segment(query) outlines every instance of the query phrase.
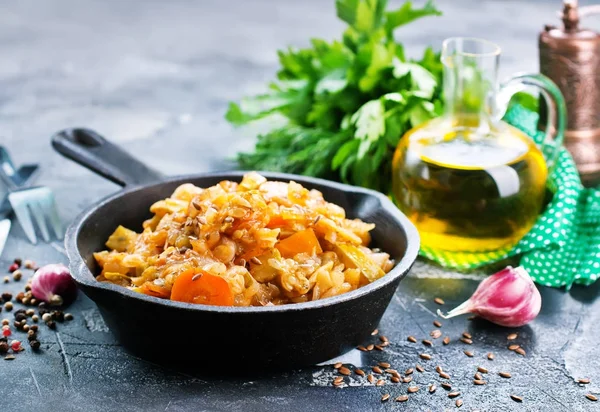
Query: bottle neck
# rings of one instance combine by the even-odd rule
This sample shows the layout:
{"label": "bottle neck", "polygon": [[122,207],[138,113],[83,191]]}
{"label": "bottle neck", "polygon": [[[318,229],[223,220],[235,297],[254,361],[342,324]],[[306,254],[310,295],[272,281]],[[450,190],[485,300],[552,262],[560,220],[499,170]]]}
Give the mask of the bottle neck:
{"label": "bottle neck", "polygon": [[444,62],[444,88],[445,116],[450,117],[456,123],[471,127],[486,127],[490,125],[494,109],[492,105],[496,94],[496,67],[483,67],[478,59],[461,56],[460,60],[454,57],[450,60]]}

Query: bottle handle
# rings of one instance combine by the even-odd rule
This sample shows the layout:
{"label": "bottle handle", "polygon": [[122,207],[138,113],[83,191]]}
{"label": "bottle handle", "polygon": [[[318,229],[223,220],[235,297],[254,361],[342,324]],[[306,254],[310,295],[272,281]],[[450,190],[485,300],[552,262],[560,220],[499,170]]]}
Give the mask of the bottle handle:
{"label": "bottle handle", "polygon": [[541,74],[517,74],[501,85],[499,92],[493,106],[496,110],[493,116],[495,120],[500,120],[504,115],[507,109],[512,96],[518,92],[524,91],[532,86],[538,89],[543,97],[548,108],[547,119],[547,123],[545,129],[545,136],[540,145],[549,170],[553,168],[557,160],[563,141],[567,118],[566,105],[563,95],[557,85],[547,77]]}

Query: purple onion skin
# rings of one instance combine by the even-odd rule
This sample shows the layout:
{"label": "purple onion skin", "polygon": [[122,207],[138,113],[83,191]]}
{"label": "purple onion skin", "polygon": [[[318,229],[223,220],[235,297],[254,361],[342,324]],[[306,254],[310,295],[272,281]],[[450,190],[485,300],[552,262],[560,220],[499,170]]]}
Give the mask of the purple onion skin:
{"label": "purple onion skin", "polygon": [[31,291],[34,297],[49,303],[56,299],[55,296],[62,298],[63,304],[71,302],[75,299],[77,292],[77,287],[71,275],[69,270],[65,265],[59,264],[48,264],[38,269],[33,276],[31,283]]}

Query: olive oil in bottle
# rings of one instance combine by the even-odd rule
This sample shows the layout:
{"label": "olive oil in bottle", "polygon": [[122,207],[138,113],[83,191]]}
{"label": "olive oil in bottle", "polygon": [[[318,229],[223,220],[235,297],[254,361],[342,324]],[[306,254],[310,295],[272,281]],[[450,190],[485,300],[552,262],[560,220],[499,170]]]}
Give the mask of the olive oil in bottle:
{"label": "olive oil in bottle", "polygon": [[447,122],[436,119],[414,129],[404,136],[395,154],[393,164],[393,191],[397,204],[418,228],[424,246],[451,251],[480,251],[493,250],[514,244],[533,226],[540,212],[544,197],[547,168],[541,152],[529,138],[518,130],[508,125],[483,133],[476,129],[462,126],[449,128]]}
{"label": "olive oil in bottle", "polygon": [[[459,252],[478,252],[496,250],[514,245],[528,232],[537,220],[543,206],[548,169],[555,161],[563,136],[566,114],[564,99],[556,85],[544,76],[538,74],[514,76],[501,87],[497,81],[500,47],[484,40],[468,38],[451,38],[443,42],[442,61],[444,68],[444,114],[409,131],[402,137],[394,155],[392,170],[393,195],[397,205],[419,229],[423,246],[440,250]],[[553,121],[548,127],[542,150],[525,134],[501,120],[511,96],[526,86],[539,87],[551,113],[547,118]]]}

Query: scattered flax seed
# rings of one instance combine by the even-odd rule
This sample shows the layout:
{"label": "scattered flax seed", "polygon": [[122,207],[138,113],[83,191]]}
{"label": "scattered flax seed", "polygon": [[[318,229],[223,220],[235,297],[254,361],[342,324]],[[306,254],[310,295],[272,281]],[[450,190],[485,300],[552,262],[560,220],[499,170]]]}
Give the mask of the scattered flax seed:
{"label": "scattered flax seed", "polygon": [[473,352],[469,351],[466,351],[465,349],[464,354],[469,357],[473,357],[474,356]]}
{"label": "scattered flax seed", "polygon": [[421,359],[427,360],[431,360],[431,355],[424,353],[423,353],[419,355]]}
{"label": "scattered flax seed", "polygon": [[342,367],[344,365],[340,362],[339,362],[335,364],[334,365],[334,369],[338,369]]}
{"label": "scattered flax seed", "polygon": [[366,347],[367,351],[371,351],[373,350],[375,345],[374,344],[370,344]]}
{"label": "scattered flax seed", "polygon": [[383,371],[386,373],[388,373],[393,375],[397,375],[398,373],[398,371],[394,369],[393,369],[388,368]]}
{"label": "scattered flax seed", "polygon": [[437,339],[441,337],[442,336],[442,332],[438,329],[434,330],[433,329],[430,333],[430,335],[433,339]]}
{"label": "scattered flax seed", "polygon": [[486,383],[486,381],[482,380],[475,380],[472,382],[476,385],[485,385]]}
{"label": "scattered flax seed", "polygon": [[419,391],[419,387],[417,386],[410,386],[407,388],[407,392],[410,393],[415,393]]}
{"label": "scattered flax seed", "polygon": [[411,376],[407,376],[402,379],[404,383],[410,383],[413,379],[413,377]]}
{"label": "scattered flax seed", "polygon": [[376,382],[376,386],[383,386],[385,383],[385,381],[381,379],[380,379]]}
{"label": "scattered flax seed", "polygon": [[596,401],[599,399],[596,396],[590,393],[589,393],[585,395],[587,399],[591,400],[592,401]]}
{"label": "scattered flax seed", "polygon": [[466,344],[472,345],[471,344],[473,343],[471,339],[463,337],[461,337],[460,340],[462,342]]}
{"label": "scattered flax seed", "polygon": [[385,402],[389,400],[390,398],[390,394],[384,394],[381,399],[382,402]]}
{"label": "scattered flax seed", "polygon": [[434,300],[435,303],[439,305],[443,305],[445,304],[444,300],[438,297],[437,296]]}
{"label": "scattered flax seed", "polygon": [[386,369],[391,367],[391,365],[389,363],[385,362],[380,362],[377,364],[381,367],[386,368]]}
{"label": "scattered flax seed", "polygon": [[382,335],[380,336],[379,337],[380,341],[386,343],[384,342],[389,342],[389,340],[386,336]]}
{"label": "scattered flax seed", "polygon": [[517,333],[512,333],[507,336],[507,340],[513,340],[517,339],[518,335]]}
{"label": "scattered flax seed", "polygon": [[398,383],[400,382],[400,378],[396,376],[393,376],[391,379],[392,382],[394,383]]}
{"label": "scattered flax seed", "polygon": [[439,365],[437,366],[436,366],[435,370],[438,374],[443,372],[443,370],[441,366]]}
{"label": "scattered flax seed", "polygon": [[252,262],[258,265],[262,265],[262,262],[255,256],[251,258],[251,262]]}
{"label": "scattered flax seed", "polygon": [[448,397],[450,398],[454,398],[460,395],[460,392],[456,391],[454,392],[452,392],[448,393]]}
{"label": "scattered flax seed", "polygon": [[474,379],[477,380],[483,380],[483,379],[482,375],[478,372],[476,374],[475,372]]}
{"label": "scattered flax seed", "polygon": [[520,345],[514,344],[510,345],[508,347],[509,350],[514,351],[520,348]]}
{"label": "scattered flax seed", "polygon": [[371,334],[373,336],[377,335],[379,333],[378,329],[376,329],[372,331]]}
{"label": "scattered flax seed", "polygon": [[339,373],[343,375],[349,376],[351,373],[350,369],[347,369],[349,368],[341,366],[338,370]]}
{"label": "scattered flax seed", "polygon": [[433,325],[439,328],[442,327],[442,323],[440,321],[436,320],[434,320]]}
{"label": "scattered flax seed", "polygon": [[340,384],[341,383],[342,383],[344,378],[340,376],[336,377],[333,381],[333,384],[336,385]]}
{"label": "scattered flax seed", "polygon": [[512,399],[517,402],[522,402],[523,400],[524,399],[520,396],[514,395],[512,394],[510,395],[511,399]]}
{"label": "scattered flax seed", "polygon": [[430,394],[435,392],[437,388],[435,384],[431,384],[428,389]]}
{"label": "scattered flax seed", "polygon": [[483,373],[488,373],[488,370],[486,368],[479,366],[478,365],[478,369],[477,367],[478,372]]}
{"label": "scattered flax seed", "polygon": [[527,355],[526,354],[525,350],[521,348],[519,348],[515,350],[515,352],[523,356]]}
{"label": "scattered flax seed", "polygon": [[450,379],[450,375],[447,373],[442,371],[442,372],[439,373],[439,376],[444,379]]}
{"label": "scattered flax seed", "polygon": [[498,375],[504,378],[511,378],[511,374],[507,372],[499,372]]}
{"label": "scattered flax seed", "polygon": [[580,384],[588,384],[590,383],[590,379],[588,378],[582,378],[577,380],[577,382]]}
{"label": "scattered flax seed", "polygon": [[444,336],[443,343],[444,345],[448,345],[450,343],[450,339],[447,335],[445,338]]}
{"label": "scattered flax seed", "polygon": [[378,346],[385,347],[389,345],[389,341],[385,341],[383,342]]}
{"label": "scattered flax seed", "polygon": [[363,377],[365,376],[365,372],[361,369],[355,369],[355,373],[360,376],[364,376]]}
{"label": "scattered flax seed", "polygon": [[492,360],[494,360],[495,356],[493,353],[488,353],[487,355],[487,359]]}
{"label": "scattered flax seed", "polygon": [[314,225],[316,225],[319,221],[321,219],[321,215],[319,215],[314,219],[313,224]]}
{"label": "scattered flax seed", "polygon": [[382,351],[384,350],[384,346],[380,345],[374,345],[374,348],[377,350]]}
{"label": "scattered flax seed", "polygon": [[417,342],[416,338],[412,336],[408,336],[407,340],[410,342],[415,343]]}
{"label": "scattered flax seed", "polygon": [[382,374],[383,372],[381,368],[377,366],[373,366],[375,367],[372,367],[372,371],[378,374]]}
{"label": "scattered flax seed", "polygon": [[456,407],[461,407],[463,404],[463,400],[459,399],[457,399],[455,403]]}
{"label": "scattered flax seed", "polygon": [[362,346],[359,346],[356,348],[362,351],[367,351],[367,348],[361,345]]}
{"label": "scattered flax seed", "polygon": [[448,383],[446,382],[442,382],[441,385],[444,389],[449,390],[453,389],[452,388],[452,386]]}
{"label": "scattered flax seed", "polygon": [[371,374],[370,373],[367,377],[367,379],[370,383],[374,383],[375,381],[375,379],[373,375]]}
{"label": "scattered flax seed", "polygon": [[464,338],[468,339],[472,339],[472,335],[471,334],[467,332],[463,332],[462,335]]}
{"label": "scattered flax seed", "polygon": [[411,368],[410,368],[405,371],[405,375],[410,375],[415,371]]}
{"label": "scattered flax seed", "polygon": [[415,368],[417,371],[422,373],[423,371],[424,373],[424,368],[418,364],[415,367]]}
{"label": "scattered flax seed", "polygon": [[395,401],[400,402],[404,402],[408,401],[409,397],[406,395],[401,395],[397,397],[396,396]]}

